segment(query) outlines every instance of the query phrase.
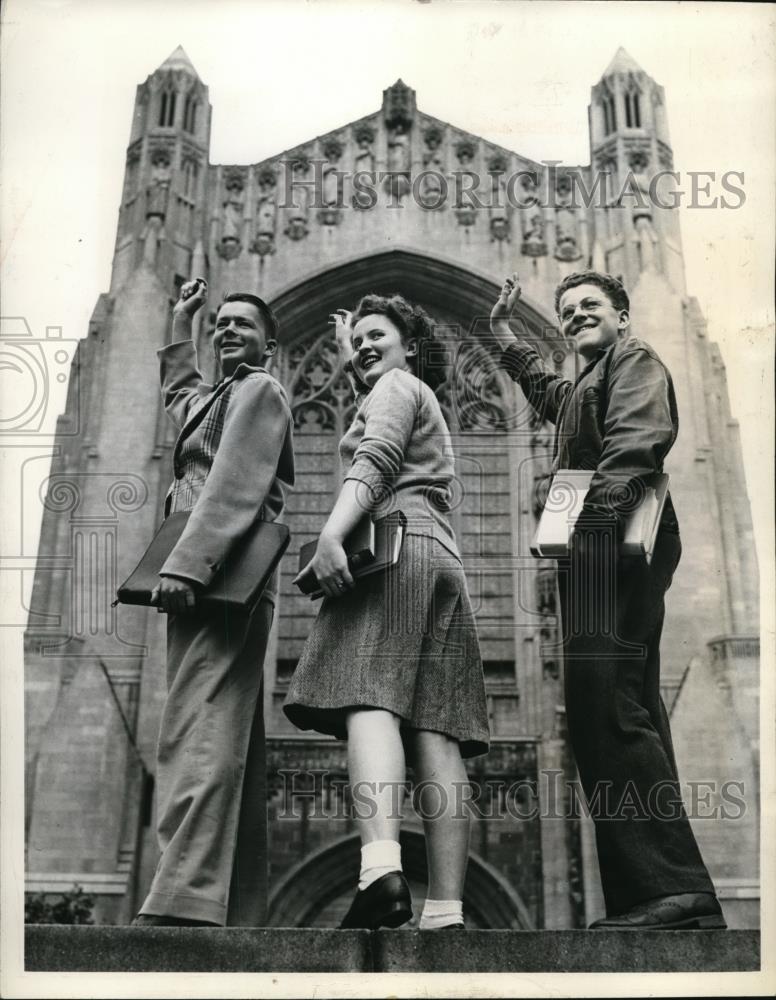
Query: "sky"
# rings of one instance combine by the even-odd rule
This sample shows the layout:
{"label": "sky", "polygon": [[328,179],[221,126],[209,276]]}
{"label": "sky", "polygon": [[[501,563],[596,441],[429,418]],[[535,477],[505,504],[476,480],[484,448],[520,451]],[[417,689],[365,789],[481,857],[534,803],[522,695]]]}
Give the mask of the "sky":
{"label": "sky", "polygon": [[[676,168],[682,171],[743,171],[746,200],[741,209],[681,209],[688,292],[697,296],[728,367],[733,413],[741,422],[749,490],[758,520],[771,524],[769,485],[763,493],[760,481],[771,460],[774,219],[775,6],[766,4],[495,2],[386,0],[335,2],[331,0],[223,0],[218,5],[200,0],[7,0],[3,7],[0,169],[2,173],[2,316],[25,316],[37,338],[50,326],[61,326],[64,338],[82,338],[98,295],[108,287],[126,150],[136,88],[181,43],[209,89],[213,110],[211,162],[254,162],[379,109],[382,91],[400,77],[415,89],[421,110],[532,158],[589,163],[587,112],[590,91],[621,44],[665,89]],[[54,385],[45,425],[51,430],[64,405],[64,384]]]}

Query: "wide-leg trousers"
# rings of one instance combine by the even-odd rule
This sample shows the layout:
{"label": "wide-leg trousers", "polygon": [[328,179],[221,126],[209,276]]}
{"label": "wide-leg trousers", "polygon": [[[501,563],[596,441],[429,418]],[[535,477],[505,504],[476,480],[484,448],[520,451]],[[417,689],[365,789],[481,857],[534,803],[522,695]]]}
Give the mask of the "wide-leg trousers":
{"label": "wide-leg trousers", "polygon": [[679,535],[661,528],[651,564],[610,555],[616,548],[600,542],[587,547],[585,555],[560,562],[558,576],[564,642],[566,715],[571,746],[594,823],[603,892],[608,916],[619,914],[648,899],[681,892],[715,892],[682,803],[668,716],[660,694],[660,643],[665,611],[664,597],[682,553]]}
{"label": "wide-leg trousers", "polygon": [[262,599],[252,616],[208,613],[196,609],[192,614],[169,616],[167,634],[167,671],[168,693],[161,720],[156,777],[160,860],[141,913],[196,919],[220,925],[259,926],[266,920],[267,880],[266,773],[263,710],[263,663],[274,610],[272,603]]}

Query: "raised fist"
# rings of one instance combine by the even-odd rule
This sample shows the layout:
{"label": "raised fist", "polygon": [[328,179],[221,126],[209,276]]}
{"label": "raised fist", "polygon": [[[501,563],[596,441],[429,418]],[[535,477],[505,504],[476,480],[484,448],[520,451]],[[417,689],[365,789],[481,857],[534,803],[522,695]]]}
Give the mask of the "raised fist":
{"label": "raised fist", "polygon": [[197,312],[207,299],[207,294],[208,290],[206,281],[202,278],[195,278],[182,285],[180,292],[180,297],[173,310],[176,314],[182,314],[191,317]]}

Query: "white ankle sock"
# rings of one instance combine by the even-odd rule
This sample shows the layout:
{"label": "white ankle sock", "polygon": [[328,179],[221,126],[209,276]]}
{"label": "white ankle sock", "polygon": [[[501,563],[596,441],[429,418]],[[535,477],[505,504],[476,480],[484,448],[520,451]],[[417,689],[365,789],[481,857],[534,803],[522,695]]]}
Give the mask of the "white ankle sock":
{"label": "white ankle sock", "polygon": [[424,905],[419,926],[419,930],[432,930],[463,923],[462,900],[437,900],[427,899]]}
{"label": "white ankle sock", "polygon": [[377,879],[392,871],[402,871],[399,841],[387,840],[380,840],[367,843],[361,849],[361,868],[358,888],[361,892]]}

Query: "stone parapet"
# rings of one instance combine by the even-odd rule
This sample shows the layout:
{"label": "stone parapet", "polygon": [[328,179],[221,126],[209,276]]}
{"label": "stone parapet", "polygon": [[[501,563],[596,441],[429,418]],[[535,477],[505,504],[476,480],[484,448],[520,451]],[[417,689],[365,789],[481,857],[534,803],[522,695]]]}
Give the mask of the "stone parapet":
{"label": "stone parapet", "polygon": [[26,927],[25,964],[26,972],[238,972],[243,973],[332,972],[690,972],[757,971],[760,967],[760,935],[756,931],[638,932],[540,931],[348,931],[313,929],[181,928],[153,928],[35,925]]}

